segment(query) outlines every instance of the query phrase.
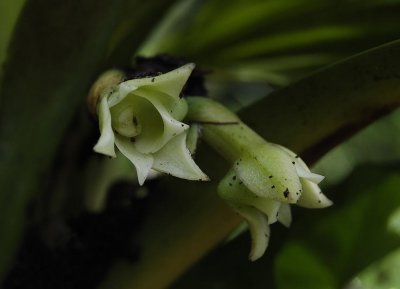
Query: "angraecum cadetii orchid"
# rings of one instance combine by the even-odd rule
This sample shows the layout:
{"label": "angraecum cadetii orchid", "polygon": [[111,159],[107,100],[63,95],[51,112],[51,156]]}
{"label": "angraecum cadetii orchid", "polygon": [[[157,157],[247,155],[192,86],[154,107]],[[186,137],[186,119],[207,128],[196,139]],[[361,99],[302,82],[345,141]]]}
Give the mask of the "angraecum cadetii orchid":
{"label": "angraecum cadetii orchid", "polygon": [[[186,116],[188,109],[186,100],[180,96],[181,91],[194,67],[194,64],[188,64],[167,73],[156,76],[124,80],[123,72],[112,70],[102,75],[90,93],[89,104],[93,107],[92,111],[98,115],[101,135],[93,150],[97,152],[112,157],[116,157],[114,144],[122,154],[130,160],[136,169],[139,185],[143,184],[151,169],[177,177],[190,180],[208,180],[208,178],[195,163],[186,145],[186,138],[189,125],[181,122]],[[103,88],[104,83],[109,85]]]}
{"label": "angraecum cadetii orchid", "polygon": [[[181,97],[181,91],[194,68],[194,64],[186,64],[169,72],[155,76],[148,76],[126,80],[126,76],[120,71],[112,70],[102,75],[92,88],[89,98],[89,105],[93,113],[98,116],[101,135],[94,148],[96,152],[112,157],[116,157],[114,146],[133,163],[136,169],[139,185],[143,184],[151,169],[188,180],[208,180],[208,176],[197,166],[188,147],[189,142],[187,138],[190,123],[202,126],[202,138],[231,164],[231,168],[219,184],[217,190],[220,197],[247,221],[252,238],[252,247],[249,258],[254,261],[263,255],[268,245],[270,233],[269,225],[278,221],[288,227],[292,221],[290,205],[294,204],[307,208],[323,208],[333,204],[321,191],[318,185],[325,177],[313,173],[298,155],[283,146],[266,141],[238,118],[235,114],[221,104],[208,98],[195,96]],[[197,126],[191,133],[198,133]]]}

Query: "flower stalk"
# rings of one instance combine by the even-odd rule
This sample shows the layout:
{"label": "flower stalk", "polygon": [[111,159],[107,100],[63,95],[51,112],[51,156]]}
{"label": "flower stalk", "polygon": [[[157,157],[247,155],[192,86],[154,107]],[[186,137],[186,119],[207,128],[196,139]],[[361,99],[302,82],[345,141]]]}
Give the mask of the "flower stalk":
{"label": "flower stalk", "polygon": [[189,97],[187,100],[189,106],[189,110],[187,116],[188,121],[202,125],[202,137],[220,154],[227,160],[232,163],[237,159],[238,155],[252,151],[259,146],[265,143],[265,140],[240,120],[238,116],[219,103],[203,97]]}

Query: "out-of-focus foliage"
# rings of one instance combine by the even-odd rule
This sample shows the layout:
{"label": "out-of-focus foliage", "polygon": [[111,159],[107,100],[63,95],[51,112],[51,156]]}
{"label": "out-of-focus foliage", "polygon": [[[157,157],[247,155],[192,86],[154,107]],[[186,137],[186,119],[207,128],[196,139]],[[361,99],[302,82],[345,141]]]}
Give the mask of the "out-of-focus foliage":
{"label": "out-of-focus foliage", "polygon": [[190,283],[190,288],[203,288],[207,286],[215,286],[219,288],[299,288],[342,288],[353,277],[370,263],[377,260],[393,250],[400,247],[400,235],[388,225],[391,216],[400,206],[400,198],[398,191],[400,184],[400,177],[397,165],[390,168],[383,168],[368,166],[358,169],[343,183],[328,190],[336,197],[334,208],[322,211],[295,211],[296,220],[289,231],[281,230],[271,239],[271,247],[266,256],[258,262],[251,264],[239,260],[246,257],[246,248],[247,236],[242,236],[211,254],[196,266],[172,288],[187,288]]}
{"label": "out-of-focus foliage", "polygon": [[[3,84],[1,88],[0,123],[0,160],[1,164],[0,185],[0,278],[5,272],[17,246],[22,227],[26,221],[25,216],[26,205],[33,193],[37,192],[51,175],[49,169],[61,140],[79,105],[84,105],[86,92],[95,77],[104,66],[112,36],[128,7],[136,6],[140,1],[117,0],[111,3],[104,1],[69,2],[40,0],[26,4],[14,29],[15,33],[8,47],[9,51],[4,68]],[[136,15],[137,20],[143,19],[149,25],[133,27],[139,31],[132,39],[131,49],[138,46],[141,41],[151,29],[151,24],[162,14],[167,2],[161,4],[156,1],[147,1],[149,7],[145,15]]]}
{"label": "out-of-focus foliage", "polygon": [[327,154],[315,165],[315,170],[323,175],[330,176],[325,181],[323,185],[334,184],[340,181],[348,175],[352,171],[355,166],[365,163],[373,163],[380,164],[400,161],[400,110],[397,110],[396,112],[376,122],[362,131]]}
{"label": "out-of-focus foliage", "polygon": [[375,169],[371,166],[364,168],[364,171],[355,172],[351,179],[340,186],[332,188],[337,196],[336,209],[329,213],[322,213],[314,224],[307,229],[304,224],[300,230],[302,236],[290,240],[288,244],[283,248],[282,255],[277,259],[275,268],[278,288],[294,288],[295,280],[294,275],[303,278],[309,274],[306,266],[296,266],[290,262],[291,257],[290,250],[291,243],[299,243],[307,250],[311,250],[311,256],[315,256],[320,260],[321,266],[326,268],[329,272],[329,276],[333,280],[332,287],[337,288],[343,287],[349,280],[353,276],[374,261],[400,246],[400,235],[387,225],[391,216],[400,206],[400,197],[398,193],[400,182],[398,166],[390,170]]}
{"label": "out-of-focus foliage", "polygon": [[374,0],[362,1],[302,0],[236,1],[218,0],[198,1],[183,1],[160,25],[158,30],[141,49],[141,53],[148,55],[163,52],[169,52],[184,55],[191,59],[214,68],[218,73],[214,77],[253,81],[268,81],[276,84],[283,85],[329,63],[374,46],[399,38],[398,20],[400,1],[378,1]]}
{"label": "out-of-focus foliage", "polygon": [[[45,1],[36,1],[27,4],[15,29],[15,35],[9,47],[10,51],[5,66],[3,82],[1,93],[0,132],[1,145],[0,150],[1,169],[0,182],[1,191],[0,202],[0,256],[0,276],[3,275],[17,245],[23,223],[25,223],[25,207],[29,198],[35,191],[38,184],[43,182],[43,176],[52,160],[63,133],[72,117],[77,106],[100,64],[100,59],[105,56],[104,46],[107,42],[119,13],[118,10],[123,1],[116,1],[113,7],[107,12],[101,9],[102,4],[98,1],[98,9],[94,9],[92,1],[86,2],[85,6],[69,3],[62,5]],[[93,33],[94,27],[98,28],[97,33]],[[74,17],[74,22],[69,21]]]}
{"label": "out-of-focus foliage", "polygon": [[25,1],[26,0],[19,0],[9,1],[5,0],[0,2],[0,36],[1,34],[0,43],[0,85],[2,80],[4,62],[6,58],[8,47],[8,45],[14,29],[16,20]]}
{"label": "out-of-focus foliage", "polygon": [[365,270],[357,277],[353,280],[350,283],[346,288],[349,289],[378,289],[397,288],[400,283],[400,275],[398,274],[398,270],[400,267],[400,251],[399,249],[390,254],[382,260],[374,263]]}

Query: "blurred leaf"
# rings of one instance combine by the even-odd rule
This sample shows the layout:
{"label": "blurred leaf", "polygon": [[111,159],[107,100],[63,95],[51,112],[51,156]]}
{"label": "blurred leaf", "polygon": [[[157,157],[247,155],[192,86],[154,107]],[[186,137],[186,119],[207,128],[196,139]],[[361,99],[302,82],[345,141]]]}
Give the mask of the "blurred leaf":
{"label": "blurred leaf", "polygon": [[[272,93],[267,97],[242,110],[239,115],[255,130],[267,139],[289,147],[293,147],[298,151],[303,151],[303,156],[307,159],[316,160],[333,147],[376,119],[396,109],[400,104],[400,89],[399,85],[400,71],[400,41],[396,41],[359,54],[321,70],[305,79],[278,91]],[[263,122],[260,116],[265,116]]]}
{"label": "blurred leaf", "polygon": [[333,149],[320,160],[313,169],[317,172],[330,178],[324,180],[323,185],[337,183],[346,177],[353,169],[356,166],[363,163],[375,163],[379,164],[383,163],[400,161],[400,109],[393,113],[375,122],[359,133],[347,141],[338,146]]}
{"label": "blurred leaf", "polygon": [[[363,50],[400,38],[398,17],[400,10],[400,1],[382,1],[378,0],[362,1],[342,1],[326,0],[322,1],[300,0],[240,1],[214,0],[212,1],[193,1],[194,5],[178,7],[185,10],[178,18],[172,10],[174,23],[168,16],[165,21],[169,28],[159,29],[157,37],[150,39],[141,52],[148,55],[146,48],[151,53],[169,52],[186,56],[191,60],[215,68],[219,68],[229,72],[239,80],[249,80],[248,71],[252,71],[252,76],[257,75],[258,79],[280,85],[284,85],[318,68]],[[273,67],[256,65],[256,63],[274,61],[281,58],[287,64],[293,59],[293,65],[277,70]],[[306,55],[319,55],[324,57],[317,62],[299,64],[298,59]],[[222,18],[220,12],[224,11]]]}
{"label": "blurred leaf", "polygon": [[19,14],[26,0],[2,0],[0,3],[0,88],[1,86],[1,82],[3,75],[3,65],[5,60],[7,56],[7,50],[11,36],[13,31]]}
{"label": "blurred leaf", "polygon": [[252,58],[256,55],[260,55],[271,54],[275,52],[281,53],[289,48],[294,50],[298,47],[307,47],[312,46],[326,42],[328,43],[340,40],[341,41],[349,39],[353,39],[359,36],[364,36],[360,33],[365,33],[362,28],[352,25],[330,25],[326,26],[321,25],[305,29],[300,27],[295,30],[280,34],[271,35],[243,43],[225,50],[220,54],[215,57],[222,62],[228,62],[232,59],[239,60],[248,58]]}
{"label": "blurred leaf", "polygon": [[[243,120],[269,141],[282,144],[297,152],[309,162],[314,162],[335,145],[378,118],[390,112],[400,105],[400,84],[399,80],[400,69],[400,42],[397,41],[360,54],[325,69],[314,75],[284,89],[272,93],[267,97],[251,105],[239,113]],[[164,186],[165,190],[150,206],[149,214],[141,231],[137,236],[142,246],[142,259],[135,265],[118,262],[101,288],[112,288],[117,287],[121,289],[136,287],[143,289],[154,289],[165,288],[189,267],[215,245],[220,242],[239,224],[240,218],[229,209],[216,195],[216,185],[227,169],[222,160],[208,150],[198,150],[196,160],[212,179],[209,183],[190,183],[172,179]]]}
{"label": "blurred leaf", "polygon": [[135,172],[132,172],[132,163],[117,151],[117,158],[108,159],[102,158],[92,158],[88,161],[85,173],[84,201],[86,209],[90,212],[100,212],[104,209],[106,201],[108,188],[117,180],[125,180],[133,182],[137,181],[137,176]]}
{"label": "blurred leaf", "polygon": [[[316,222],[310,227],[304,223],[295,229],[299,240],[316,255],[320,258],[322,265],[326,267],[332,276],[336,288],[342,287],[356,274],[373,262],[379,259],[400,246],[400,236],[388,228],[388,222],[392,213],[400,207],[400,197],[397,190],[400,184],[400,176],[398,172],[398,166],[390,170],[367,167],[355,172],[351,179],[332,190],[338,192],[338,197],[343,199],[328,213],[323,212]],[[289,276],[288,270],[284,271],[278,266],[275,270],[283,282],[277,288],[294,288],[283,284]],[[299,267],[293,270],[297,274],[301,275],[307,268]],[[310,223],[311,216],[305,222]],[[291,244],[297,240],[290,240]],[[287,251],[286,246],[282,252]],[[286,259],[286,263],[291,261]]]}
{"label": "blurred leaf", "polygon": [[[140,21],[145,19],[146,26],[136,26],[128,30],[132,32],[130,49],[138,47],[145,34],[150,30],[160,14],[159,5],[156,0],[146,2],[147,11],[154,11],[156,17],[152,18],[152,12],[143,15],[137,10],[126,11],[127,7],[139,7],[143,1],[126,0],[108,1],[91,1],[79,2],[39,0],[28,2],[20,17],[15,30],[4,72],[3,86],[1,90],[0,121],[0,274],[0,281],[11,264],[25,220],[29,220],[25,210],[29,200],[41,187],[52,174],[48,170],[64,132],[78,106],[85,105],[85,96],[90,84],[103,67],[115,27],[119,25],[122,16],[130,12],[130,16]],[[136,28],[138,34],[132,33]]]}
{"label": "blurred leaf", "polygon": [[119,66],[123,67],[127,66],[132,62],[132,58],[144,39],[149,36],[157,23],[159,23],[168,9],[176,0],[149,1],[129,0],[125,8],[113,35],[110,45],[107,66]]}
{"label": "blurred leaf", "polygon": [[400,185],[400,176],[398,172],[398,167],[390,168],[383,168],[367,166],[359,169],[353,174],[341,185],[329,189],[330,195],[334,195],[335,205],[328,209],[319,211],[305,210],[295,210],[293,227],[287,230],[274,225],[271,246],[264,257],[257,262],[249,263],[245,261],[249,245],[247,235],[242,236],[210,254],[183,277],[173,288],[187,288],[189,284],[191,288],[213,287],[218,288],[281,288],[341,288],[356,274],[372,262],[381,258],[400,245],[400,236],[388,230],[387,225],[390,214],[400,206],[400,196],[397,189]]}
{"label": "blurred leaf", "polygon": [[370,288],[379,289],[396,288],[400,283],[400,276],[398,273],[398,268],[400,268],[400,248],[387,256],[382,260],[373,264],[356,277],[350,284],[351,285],[346,287],[350,289],[353,288],[365,289]]}
{"label": "blurred leaf", "polygon": [[[305,245],[298,241],[289,242],[276,258],[273,269],[275,272],[277,288],[297,288],[301,284],[301,288],[310,289],[317,288],[331,289],[338,288],[334,286],[335,283],[332,275],[328,267],[323,264],[321,257],[317,255]],[[267,282],[263,281],[260,285]]]}

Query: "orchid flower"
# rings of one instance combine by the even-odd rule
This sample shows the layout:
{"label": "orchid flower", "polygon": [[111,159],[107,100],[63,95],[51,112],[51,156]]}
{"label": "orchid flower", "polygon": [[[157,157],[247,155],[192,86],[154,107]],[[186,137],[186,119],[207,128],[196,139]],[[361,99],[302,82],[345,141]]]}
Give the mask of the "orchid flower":
{"label": "orchid flower", "polygon": [[94,147],[94,151],[112,157],[116,157],[115,146],[123,155],[129,159],[136,168],[139,185],[143,184],[151,169],[177,177],[190,180],[208,180],[208,178],[195,163],[186,145],[186,139],[189,126],[182,122],[187,113],[187,101],[179,96],[195,65],[187,64],[177,69],[157,76],[140,78],[124,81],[120,72],[114,71],[108,72],[101,76],[92,89],[89,99],[89,104],[95,107],[95,111],[98,117],[101,135],[98,141]]}
{"label": "orchid flower", "polygon": [[224,200],[247,221],[252,238],[252,247],[249,258],[254,261],[263,255],[268,245],[270,233],[269,225],[278,221],[286,226],[290,226],[292,220],[290,205],[294,204],[308,208],[322,208],[330,206],[332,202],[322,193],[318,185],[325,177],[311,172],[302,159],[290,150],[282,146],[268,142],[246,125],[232,112],[220,104],[212,100],[198,97],[188,98],[189,108],[188,118],[194,122],[203,124],[203,137],[211,146],[231,163],[232,167],[219,184],[218,189],[220,197]]}
{"label": "orchid flower", "polygon": [[289,228],[292,219],[291,214],[290,203],[307,208],[323,208],[333,204],[321,191],[318,185],[325,177],[311,172],[305,163],[294,153],[282,146],[266,142],[265,144],[250,154],[245,154],[235,162],[232,168],[220,183],[218,189],[220,197],[226,201],[236,211],[244,217],[248,223],[252,238],[252,247],[249,258],[254,261],[263,255],[268,245],[269,239],[269,225],[278,221]]}

